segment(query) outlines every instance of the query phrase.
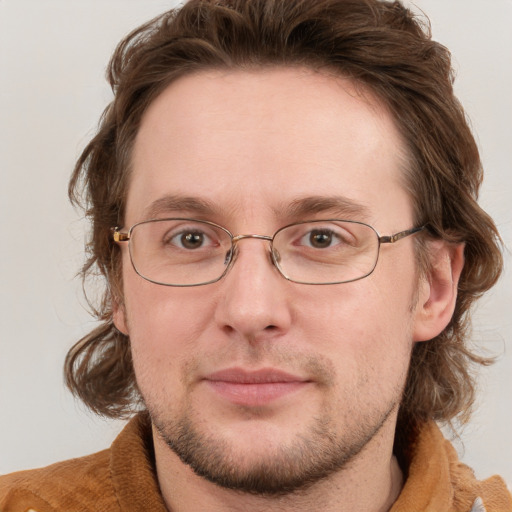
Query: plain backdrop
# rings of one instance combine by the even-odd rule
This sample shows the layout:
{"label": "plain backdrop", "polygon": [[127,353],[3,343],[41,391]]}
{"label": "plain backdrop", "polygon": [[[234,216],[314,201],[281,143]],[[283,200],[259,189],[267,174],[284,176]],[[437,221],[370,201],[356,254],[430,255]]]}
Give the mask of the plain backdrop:
{"label": "plain backdrop", "polygon": [[[83,261],[83,244],[86,226],[81,213],[74,211],[67,201],[67,181],[75,160],[95,129],[99,116],[112,96],[103,77],[107,62],[117,42],[134,27],[172,6],[176,2],[157,0],[0,0],[0,455],[0,473],[39,466],[106,448],[121,428],[123,422],[109,421],[94,416],[72,398],[63,385],[62,366],[68,347],[95,326],[85,307],[80,281],[74,277]],[[457,74],[456,88],[474,128],[482,154],[486,175],[480,202],[496,220],[508,251],[512,245],[512,15],[512,0],[417,0],[414,4],[431,18],[433,36],[451,49]],[[499,285],[482,300],[476,312],[473,338],[482,349],[499,356],[497,364],[481,372],[478,408],[456,445],[464,461],[472,465],[480,479],[499,472],[512,484],[512,316],[511,255],[506,251],[506,271]]]}

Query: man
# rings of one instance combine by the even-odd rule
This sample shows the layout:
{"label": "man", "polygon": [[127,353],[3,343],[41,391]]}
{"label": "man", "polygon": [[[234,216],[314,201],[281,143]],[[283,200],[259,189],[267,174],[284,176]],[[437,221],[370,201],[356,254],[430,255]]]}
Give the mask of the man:
{"label": "man", "polygon": [[221,511],[227,510],[512,511],[512,499],[499,476],[480,483],[461,462],[434,423],[467,419],[473,399],[472,365],[488,362],[469,351],[465,334],[471,303],[496,282],[502,268],[497,229],[475,201],[482,176],[477,148],[452,88],[449,56],[400,4],[363,0],[272,0],[190,1],[179,11],[167,13],[133,32],[117,48],[108,75],[115,93],[98,132],[79,159],[69,189],[74,201],[82,195],[93,223],[90,259],[83,273],[100,269],[109,284],[98,314],[103,323],[71,349],[66,362],[68,385],[94,411],[113,418],[136,414],[108,451],[42,469],[5,476],[0,482],[0,510],[122,510]]}

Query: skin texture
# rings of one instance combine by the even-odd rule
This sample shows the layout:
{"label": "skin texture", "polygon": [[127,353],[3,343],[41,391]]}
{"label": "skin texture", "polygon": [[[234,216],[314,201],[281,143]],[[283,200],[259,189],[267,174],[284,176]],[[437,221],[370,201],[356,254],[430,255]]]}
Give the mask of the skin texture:
{"label": "skin texture", "polygon": [[[271,264],[266,241],[251,239],[240,241],[238,258],[229,273],[218,283],[189,288],[164,287],[147,282],[133,271],[126,244],[123,248],[123,300],[115,307],[115,325],[130,336],[138,384],[153,421],[158,478],[170,510],[278,510],[388,510],[400,490],[401,474],[391,453],[396,417],[414,342],[431,339],[445,327],[453,310],[458,276],[463,263],[462,250],[437,242],[432,246],[433,274],[421,279],[415,267],[413,236],[392,245],[383,245],[375,272],[363,280],[338,285],[308,286],[286,281]],[[147,110],[134,146],[132,174],[128,192],[125,228],[152,217],[192,217],[219,223],[234,233],[270,235],[289,222],[337,217],[368,222],[385,235],[413,227],[412,204],[399,179],[406,155],[390,114],[369,94],[354,88],[350,82],[301,68],[246,71],[211,71],[185,77],[170,85]],[[249,373],[283,371],[293,381],[278,385],[243,385],[226,376],[219,385],[212,376],[221,371]],[[304,212],[289,207],[306,198],[345,197],[341,208]],[[182,198],[192,197],[208,203],[208,210]]]}

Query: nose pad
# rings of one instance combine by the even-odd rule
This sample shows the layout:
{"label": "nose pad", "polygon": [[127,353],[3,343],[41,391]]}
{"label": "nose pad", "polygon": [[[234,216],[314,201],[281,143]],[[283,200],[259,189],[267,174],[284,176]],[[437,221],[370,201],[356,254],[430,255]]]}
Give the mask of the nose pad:
{"label": "nose pad", "polygon": [[277,266],[281,261],[281,257],[280,253],[276,249],[272,247],[270,251],[270,254],[272,262]]}
{"label": "nose pad", "polygon": [[[238,242],[246,238],[258,238],[271,243],[270,237],[256,236],[248,235],[250,236],[246,236],[240,237],[226,253],[224,261],[224,266],[232,266],[236,262],[239,252],[238,246]],[[280,253],[271,246],[270,245],[268,252],[269,262],[279,270],[278,264],[281,259]]]}
{"label": "nose pad", "polygon": [[224,266],[227,266],[232,258],[233,256],[233,248],[230,248],[226,253],[225,259],[224,262]]}

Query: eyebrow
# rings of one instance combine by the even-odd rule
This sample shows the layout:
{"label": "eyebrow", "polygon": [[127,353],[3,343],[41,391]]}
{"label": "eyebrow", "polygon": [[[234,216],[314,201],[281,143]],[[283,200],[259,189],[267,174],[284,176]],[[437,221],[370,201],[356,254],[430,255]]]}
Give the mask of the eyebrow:
{"label": "eyebrow", "polygon": [[326,213],[348,219],[361,220],[366,220],[370,218],[370,211],[368,207],[361,203],[356,202],[344,196],[309,196],[302,198],[296,199],[287,206],[285,210],[287,216],[291,218],[301,218],[305,217],[309,214]]}
{"label": "eyebrow", "polygon": [[169,195],[158,199],[151,203],[148,207],[144,209],[144,218],[149,219],[156,218],[164,214],[183,211],[189,213],[205,215],[205,216],[212,215],[216,212],[216,209],[211,202],[201,198],[175,195]]}
{"label": "eyebrow", "polygon": [[[364,204],[356,202],[344,196],[308,196],[295,199],[282,208],[273,208],[274,214],[278,217],[283,217],[287,219],[301,219],[313,214],[324,213],[348,219],[365,220],[370,217],[370,210]],[[198,214],[207,217],[215,216],[220,211],[213,203],[205,199],[191,196],[167,195],[156,200],[144,209],[144,219],[151,219],[177,212],[183,212],[194,215]]]}

